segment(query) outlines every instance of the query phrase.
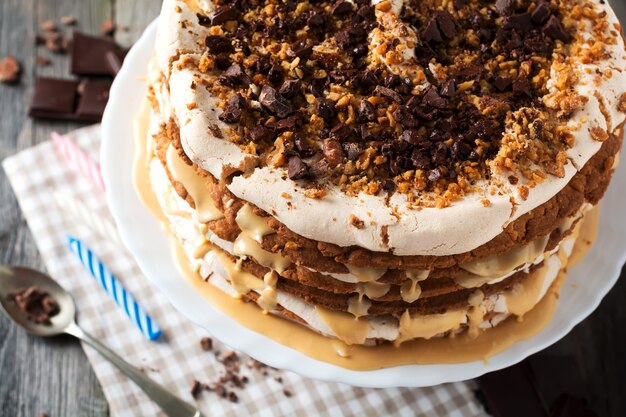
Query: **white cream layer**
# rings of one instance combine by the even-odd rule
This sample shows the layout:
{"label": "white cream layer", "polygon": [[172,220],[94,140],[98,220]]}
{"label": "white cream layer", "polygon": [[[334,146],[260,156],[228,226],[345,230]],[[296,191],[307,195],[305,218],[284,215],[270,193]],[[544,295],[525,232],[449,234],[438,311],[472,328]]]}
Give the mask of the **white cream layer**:
{"label": "white cream layer", "polygon": [[[397,255],[425,255],[444,256],[470,251],[493,239],[511,222],[547,201],[564,188],[581,167],[600,149],[601,144],[590,137],[589,128],[600,127],[611,132],[624,121],[625,115],[617,110],[618,99],[626,89],[626,55],[621,37],[616,46],[611,48],[611,57],[594,69],[611,74],[611,78],[586,73],[580,64],[580,81],[575,90],[589,99],[584,108],[575,113],[570,124],[582,126],[574,134],[575,144],[568,152],[569,162],[562,178],[552,176],[531,190],[527,199],[522,198],[517,188],[503,187],[492,192],[493,182],[478,183],[479,190],[443,209],[425,208],[418,210],[409,208],[406,195],[395,193],[388,204],[383,197],[362,194],[351,198],[332,186],[324,199],[311,199],[305,196],[303,188],[287,177],[282,169],[257,168],[249,175],[234,175],[228,189],[236,196],[250,202],[274,216],[292,231],[305,237],[344,246],[356,245],[374,251],[390,251]],[[199,56],[205,49],[202,44],[207,29],[197,24],[197,18],[184,1],[164,0],[156,48],[157,60],[165,86],[156,90],[164,114],[172,113],[180,127],[182,144],[189,158],[219,179],[238,170],[247,171],[256,164],[256,158],[245,153],[225,138],[228,127],[219,120],[214,99],[202,88],[191,89],[191,82],[202,75],[186,68],[180,70],[175,64],[182,54]],[[611,25],[619,23],[610,7],[595,0],[598,10],[606,10]],[[610,121],[600,111],[600,104],[594,95],[598,92],[610,114]],[[359,229],[349,224],[352,214],[364,221],[366,227]],[[506,178],[494,175],[493,179],[506,184]],[[203,7],[210,8],[211,1],[203,1]],[[483,199],[491,200],[488,208],[483,205]],[[396,3],[388,13],[399,10]],[[289,200],[280,196],[284,193],[291,195]],[[187,21],[185,29],[180,26],[180,21]],[[388,238],[383,239],[385,228]]]}

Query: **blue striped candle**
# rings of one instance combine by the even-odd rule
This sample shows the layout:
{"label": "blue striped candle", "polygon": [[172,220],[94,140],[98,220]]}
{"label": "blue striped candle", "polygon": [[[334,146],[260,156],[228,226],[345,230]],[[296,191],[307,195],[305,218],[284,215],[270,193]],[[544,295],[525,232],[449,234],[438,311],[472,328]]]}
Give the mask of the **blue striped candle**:
{"label": "blue striped candle", "polygon": [[162,332],[149,316],[145,312],[109,270],[85,244],[78,239],[67,235],[70,250],[78,257],[83,265],[91,274],[102,287],[114,300],[119,307],[123,309],[126,314],[149,340],[155,340],[159,338]]}

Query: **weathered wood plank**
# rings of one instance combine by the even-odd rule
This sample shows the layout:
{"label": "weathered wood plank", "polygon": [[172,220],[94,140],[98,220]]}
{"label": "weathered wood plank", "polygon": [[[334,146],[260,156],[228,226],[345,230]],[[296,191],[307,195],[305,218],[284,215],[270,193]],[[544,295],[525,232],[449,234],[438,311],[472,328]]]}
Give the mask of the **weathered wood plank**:
{"label": "weathered wood plank", "polygon": [[115,0],[115,12],[116,22],[120,29],[116,32],[115,37],[117,42],[128,47],[140,36],[147,25],[149,24],[159,15],[161,7],[161,0],[145,0],[141,1],[131,0]]}

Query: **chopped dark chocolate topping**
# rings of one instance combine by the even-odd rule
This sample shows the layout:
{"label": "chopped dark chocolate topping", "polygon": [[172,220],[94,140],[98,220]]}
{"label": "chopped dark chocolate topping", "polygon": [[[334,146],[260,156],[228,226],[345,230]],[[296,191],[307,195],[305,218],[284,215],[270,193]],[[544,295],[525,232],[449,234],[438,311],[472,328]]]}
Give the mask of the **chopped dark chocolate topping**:
{"label": "chopped dark chocolate topping", "polygon": [[[497,159],[508,128],[527,129],[529,122],[516,113],[528,108],[544,113],[549,111],[542,102],[553,61],[565,55],[573,37],[564,17],[570,11],[545,0],[455,0],[452,7],[443,7],[444,2],[405,2],[397,18],[387,19],[379,17],[392,12],[385,2],[372,6],[369,1],[323,0],[309,3],[275,2],[263,3],[218,1],[216,10],[209,15],[198,14],[198,23],[211,29],[205,40],[206,54],[213,64],[205,86],[222,99],[220,120],[233,125],[231,141],[286,170],[290,179],[313,182],[318,186],[330,181],[349,194],[387,190],[462,194],[477,181],[487,178],[491,163]],[[538,138],[546,141],[544,162],[555,157],[564,145],[545,127]]]}

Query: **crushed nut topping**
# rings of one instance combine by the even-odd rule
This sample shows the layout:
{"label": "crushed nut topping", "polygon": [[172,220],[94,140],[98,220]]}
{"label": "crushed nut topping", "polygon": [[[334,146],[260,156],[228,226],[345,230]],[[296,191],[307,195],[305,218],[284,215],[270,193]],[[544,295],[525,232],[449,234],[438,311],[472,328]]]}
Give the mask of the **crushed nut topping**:
{"label": "crushed nut topping", "polygon": [[[405,1],[399,12],[389,0],[373,6],[366,0],[343,1],[214,0],[218,8],[210,15],[197,14],[198,23],[209,28],[210,35],[205,38],[206,52],[195,65],[206,77],[199,81],[222,101],[220,120],[233,126],[228,138],[246,151],[260,156],[261,163],[285,169],[289,177],[315,190],[310,196],[318,198],[326,183],[338,185],[346,194],[393,192],[411,194],[409,200],[417,201],[429,194],[445,199],[434,204],[443,207],[473,189],[477,181],[489,179],[491,173],[509,170],[507,183],[515,186],[521,176],[530,182],[531,188],[548,174],[562,176],[567,159],[565,152],[573,143],[566,130],[560,128],[560,121],[586,102],[571,89],[577,78],[568,65],[574,55],[586,63],[602,58],[603,48],[592,45],[582,49],[577,31],[580,19],[588,19],[598,38],[609,44],[602,18],[591,4],[574,0],[415,0]],[[553,88],[548,90],[551,69],[559,74]]]}

